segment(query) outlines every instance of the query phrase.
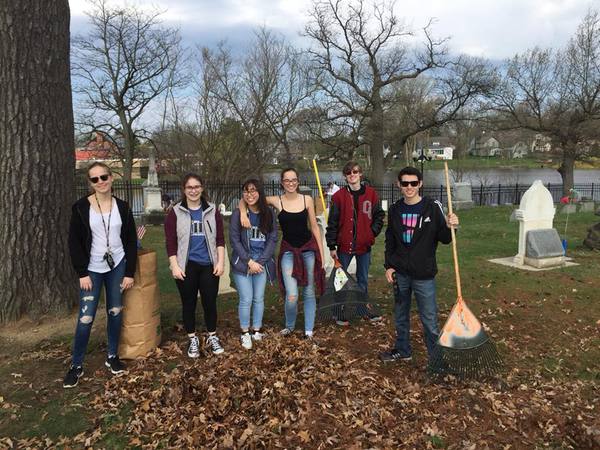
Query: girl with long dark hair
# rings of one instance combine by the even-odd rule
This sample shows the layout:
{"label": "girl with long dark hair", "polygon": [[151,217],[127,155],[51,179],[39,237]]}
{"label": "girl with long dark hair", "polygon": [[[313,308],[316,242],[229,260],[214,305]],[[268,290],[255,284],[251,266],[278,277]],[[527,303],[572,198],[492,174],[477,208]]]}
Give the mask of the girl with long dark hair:
{"label": "girl with long dark hair", "polygon": [[171,272],[180,294],[182,305],[184,326],[189,338],[187,355],[191,358],[200,357],[200,346],[196,331],[195,317],[198,294],[200,294],[208,334],[205,341],[206,345],[213,354],[222,354],[224,350],[216,334],[217,316],[216,298],[218,293],[219,277],[223,274],[224,266],[225,247],[222,217],[214,203],[208,201],[203,180],[199,175],[190,173],[185,176],[182,181],[183,198],[171,208],[165,220],[165,229],[167,253],[169,260]]}
{"label": "girl with long dark hair", "polygon": [[[256,179],[249,179],[243,184],[242,191],[243,198],[247,211],[247,218],[251,224],[250,228],[242,228],[240,222],[240,210],[236,209],[232,214],[229,232],[230,243],[232,248],[232,257],[231,261],[233,278],[239,295],[239,304],[238,308],[241,332],[241,345],[246,349],[251,349],[253,340],[258,341],[262,339],[262,321],[264,309],[264,294],[267,280],[272,284],[276,275],[274,257],[274,253],[278,237],[276,216],[267,203],[261,182]],[[252,311],[252,331],[250,327],[250,317]]]}

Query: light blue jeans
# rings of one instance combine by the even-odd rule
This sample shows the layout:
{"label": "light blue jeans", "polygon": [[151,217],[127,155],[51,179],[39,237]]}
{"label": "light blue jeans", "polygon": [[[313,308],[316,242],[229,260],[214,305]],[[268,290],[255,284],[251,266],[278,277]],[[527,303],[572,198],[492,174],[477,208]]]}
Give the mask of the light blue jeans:
{"label": "light blue jeans", "polygon": [[[297,316],[297,306],[299,297],[297,280],[292,277],[293,265],[293,252],[285,252],[281,259],[281,271],[286,292],[285,305],[285,314],[286,328],[294,329]],[[315,254],[313,251],[302,252],[308,283],[303,289],[304,319],[304,326],[306,332],[313,332],[316,312],[316,301],[314,283],[314,276]]]}
{"label": "light blue jeans", "polygon": [[95,318],[102,288],[105,286],[107,318],[108,352],[108,356],[116,356],[117,354],[122,323],[122,295],[120,284],[124,277],[126,263],[124,257],[121,262],[109,272],[104,273],[88,272],[92,282],[92,291],[80,290],[79,312],[72,353],[72,366],[77,367],[82,366],[93,323]]}
{"label": "light blue jeans", "polygon": [[249,330],[251,310],[252,312],[252,329],[259,330],[262,326],[262,322],[264,310],[264,295],[267,278],[266,271],[258,274],[247,275],[232,271],[234,281],[236,285],[239,297],[238,311],[241,330]]}

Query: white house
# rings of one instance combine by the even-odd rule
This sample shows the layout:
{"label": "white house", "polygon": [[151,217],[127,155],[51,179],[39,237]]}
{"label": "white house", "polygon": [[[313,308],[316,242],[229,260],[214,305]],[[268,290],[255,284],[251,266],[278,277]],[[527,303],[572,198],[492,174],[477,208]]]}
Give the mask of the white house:
{"label": "white house", "polygon": [[[449,138],[443,137],[432,137],[429,141],[425,146],[423,150],[423,154],[433,159],[444,160],[453,160],[453,152],[455,148],[450,142]],[[421,148],[417,148],[416,152],[417,156],[421,154]],[[415,156],[413,153],[413,157]]]}

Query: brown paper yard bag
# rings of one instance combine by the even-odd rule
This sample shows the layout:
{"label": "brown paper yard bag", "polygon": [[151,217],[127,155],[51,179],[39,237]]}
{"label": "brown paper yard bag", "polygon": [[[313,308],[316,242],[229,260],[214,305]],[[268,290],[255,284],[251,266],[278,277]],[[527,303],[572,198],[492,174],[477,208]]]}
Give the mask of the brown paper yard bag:
{"label": "brown paper yard bag", "polygon": [[134,277],[134,286],[125,292],[123,298],[123,318],[119,348],[119,357],[123,359],[132,359],[145,356],[160,344],[161,338],[159,290],[157,278],[157,256],[155,251],[147,250],[139,250],[136,271]]}

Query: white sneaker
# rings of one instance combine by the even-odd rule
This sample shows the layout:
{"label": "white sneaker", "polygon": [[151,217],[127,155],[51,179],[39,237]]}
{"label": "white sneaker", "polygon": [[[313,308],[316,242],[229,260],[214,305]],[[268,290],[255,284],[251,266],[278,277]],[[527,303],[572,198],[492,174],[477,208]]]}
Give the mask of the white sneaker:
{"label": "white sneaker", "polygon": [[220,354],[224,353],[224,349],[220,343],[220,341],[216,334],[212,334],[214,335],[209,335],[206,340],[206,346],[210,348],[211,352],[214,354]]}
{"label": "white sneaker", "polygon": [[257,341],[261,341],[263,339],[264,335],[264,334],[259,331],[253,331],[255,332],[251,335],[253,340]]}
{"label": "white sneaker", "polygon": [[197,358],[200,356],[199,347],[199,340],[197,336],[194,336],[190,338],[189,346],[187,351],[188,357],[193,358]]}
{"label": "white sneaker", "polygon": [[290,336],[293,332],[293,330],[289,328],[285,328],[281,330],[280,333],[281,336]]}
{"label": "white sneaker", "polygon": [[252,349],[252,338],[249,332],[246,332],[241,335],[241,343],[242,347],[248,350]]}

